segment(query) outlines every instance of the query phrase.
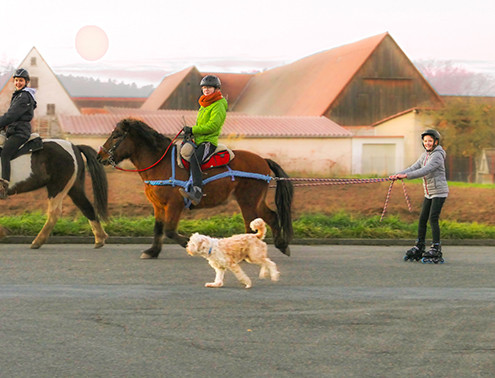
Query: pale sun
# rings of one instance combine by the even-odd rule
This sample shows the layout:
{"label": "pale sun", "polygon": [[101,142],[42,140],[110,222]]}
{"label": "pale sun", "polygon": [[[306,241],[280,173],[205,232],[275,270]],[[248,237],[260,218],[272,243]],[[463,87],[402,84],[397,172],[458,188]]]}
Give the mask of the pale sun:
{"label": "pale sun", "polygon": [[107,52],[109,45],[109,40],[104,30],[97,26],[93,25],[89,25],[81,28],[76,35],[75,43],[76,49],[82,58],[91,61],[97,60],[103,57]]}

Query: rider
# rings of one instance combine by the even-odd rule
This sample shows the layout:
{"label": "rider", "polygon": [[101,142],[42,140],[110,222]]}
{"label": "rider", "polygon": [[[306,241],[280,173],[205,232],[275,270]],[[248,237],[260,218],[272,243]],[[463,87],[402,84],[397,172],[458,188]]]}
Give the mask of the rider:
{"label": "rider", "polygon": [[35,90],[27,87],[30,80],[29,72],[23,68],[19,68],[14,72],[13,77],[15,90],[12,96],[10,106],[8,110],[4,115],[0,116],[0,130],[5,130],[7,138],[3,146],[1,154],[1,160],[2,174],[0,180],[0,199],[6,199],[9,185],[11,168],[10,161],[13,155],[17,152],[18,148],[28,140],[31,134],[31,126],[30,122],[34,115],[34,109],[38,106],[34,97]]}
{"label": "rider", "polygon": [[228,104],[220,91],[221,83],[219,78],[214,75],[207,75],[201,79],[200,85],[203,94],[199,99],[199,103],[200,107],[197,118],[196,123],[193,127],[185,126],[183,129],[185,136],[192,136],[195,143],[195,147],[194,152],[190,160],[190,169],[192,176],[193,184],[188,191],[182,188],[179,189],[180,193],[187,199],[191,200],[193,205],[199,204],[203,195],[202,190],[202,179],[201,164],[205,158],[209,156],[215,150],[218,145],[218,139],[225,120]]}

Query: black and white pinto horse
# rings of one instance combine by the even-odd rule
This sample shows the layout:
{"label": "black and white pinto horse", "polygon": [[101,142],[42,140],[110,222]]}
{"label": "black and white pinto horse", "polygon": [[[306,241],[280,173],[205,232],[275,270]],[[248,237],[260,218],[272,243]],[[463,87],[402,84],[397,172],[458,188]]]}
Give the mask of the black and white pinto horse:
{"label": "black and white pinto horse", "polygon": [[[62,212],[63,199],[68,195],[74,203],[88,219],[95,238],[95,248],[102,247],[108,237],[101,224],[99,218],[106,220],[108,211],[108,186],[106,174],[103,167],[96,159],[96,152],[93,148],[83,145],[75,145],[68,141],[60,139],[44,139],[42,149],[22,154],[22,146],[19,153],[11,161],[11,178],[8,192],[9,196],[16,194],[28,192],[46,187],[48,199],[47,219],[42,229],[32,243],[31,248],[35,249],[39,248],[46,242]],[[94,207],[86,195],[85,190],[85,164],[82,155],[84,155],[92,181],[93,196],[95,201]]]}

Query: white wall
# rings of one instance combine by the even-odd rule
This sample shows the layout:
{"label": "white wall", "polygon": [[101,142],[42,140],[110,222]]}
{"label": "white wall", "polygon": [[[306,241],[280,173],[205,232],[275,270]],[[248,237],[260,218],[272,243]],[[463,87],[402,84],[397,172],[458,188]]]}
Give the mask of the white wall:
{"label": "white wall", "polygon": [[[404,138],[400,137],[387,137],[365,136],[361,136],[352,138],[352,174],[369,174],[388,175],[396,172],[402,169],[404,158]],[[382,150],[385,152],[393,150],[393,156],[388,157],[391,163],[386,165],[388,172],[384,172],[381,168],[374,171],[365,171],[364,159],[383,158],[377,155],[376,154],[376,148],[373,152],[374,156],[365,156],[364,150],[367,145],[376,145],[378,150],[380,146],[388,146]],[[379,162],[375,164],[370,164],[367,166],[383,167],[383,163]],[[387,158],[385,155],[382,160],[386,162]]]}
{"label": "white wall", "polygon": [[[325,176],[348,175],[351,173],[351,151],[352,145],[351,138],[243,138],[237,139],[229,138],[219,139],[219,143],[227,145],[230,149],[240,149],[250,151],[258,154],[265,158],[269,158],[281,165],[286,172],[290,172],[314,176]],[[102,137],[94,137],[74,136],[68,135],[67,139],[76,144],[84,144],[89,145],[98,150],[101,145],[105,142],[106,138]]]}

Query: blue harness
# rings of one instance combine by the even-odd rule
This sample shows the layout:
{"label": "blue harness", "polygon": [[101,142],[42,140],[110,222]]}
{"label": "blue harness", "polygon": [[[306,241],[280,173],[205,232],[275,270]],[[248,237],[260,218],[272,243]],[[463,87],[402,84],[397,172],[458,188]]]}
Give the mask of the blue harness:
{"label": "blue harness", "polygon": [[[175,162],[176,147],[175,144],[172,148],[171,158],[172,176],[167,180],[145,180],[144,182],[147,184],[157,186],[171,186],[173,187],[178,186],[188,190],[192,184],[192,176],[191,174],[188,181],[180,180],[175,178],[176,173]],[[223,178],[230,177],[231,181],[235,181],[235,177],[249,178],[261,180],[266,181],[268,184],[273,178],[272,176],[255,173],[233,170],[227,165],[227,171],[218,174],[211,177],[205,179],[203,182],[205,185],[210,182]],[[192,201],[184,199],[185,205],[186,207],[190,207]]]}

